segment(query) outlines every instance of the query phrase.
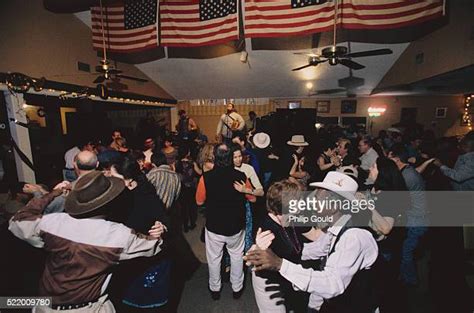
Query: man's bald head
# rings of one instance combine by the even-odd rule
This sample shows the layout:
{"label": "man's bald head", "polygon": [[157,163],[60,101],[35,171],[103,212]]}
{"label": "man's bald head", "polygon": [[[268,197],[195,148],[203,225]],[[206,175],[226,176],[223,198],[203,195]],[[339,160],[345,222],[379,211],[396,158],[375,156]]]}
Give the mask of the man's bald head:
{"label": "man's bald head", "polygon": [[98,164],[98,160],[96,154],[90,151],[86,150],[85,150],[78,153],[75,158],[75,164],[78,170],[81,171],[88,171],[95,170]]}

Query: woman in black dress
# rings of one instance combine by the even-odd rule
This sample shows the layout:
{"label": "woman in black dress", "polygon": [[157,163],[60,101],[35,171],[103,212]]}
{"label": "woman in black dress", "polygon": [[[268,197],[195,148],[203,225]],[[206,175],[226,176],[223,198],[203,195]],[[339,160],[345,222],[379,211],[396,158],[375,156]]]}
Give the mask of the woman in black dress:
{"label": "woman in black dress", "polygon": [[374,230],[379,250],[379,259],[376,268],[379,297],[381,302],[380,308],[382,312],[405,311],[399,306],[402,305],[400,294],[400,290],[397,290],[397,278],[400,266],[400,259],[401,249],[404,237],[404,229],[396,226],[402,224],[402,219],[409,206],[409,199],[405,182],[402,175],[395,163],[390,159],[383,157],[379,157],[369,171],[369,177],[375,182],[372,188],[366,191],[365,195],[369,199],[375,200],[375,209],[371,210],[371,214],[368,218],[370,227]]}
{"label": "woman in black dress", "polygon": [[[135,309],[156,308],[164,306],[168,302],[169,286],[170,261],[164,257],[166,238],[162,250],[156,257],[136,259],[120,264],[116,272],[111,293],[123,308],[123,312],[131,312]],[[149,182],[141,171],[138,162],[131,155],[126,155],[120,162],[112,167],[111,172],[113,176],[123,179],[128,190],[129,196],[129,207],[128,216],[124,224],[142,234],[146,234],[157,219],[166,226],[167,220],[164,204],[156,194],[155,188]]]}

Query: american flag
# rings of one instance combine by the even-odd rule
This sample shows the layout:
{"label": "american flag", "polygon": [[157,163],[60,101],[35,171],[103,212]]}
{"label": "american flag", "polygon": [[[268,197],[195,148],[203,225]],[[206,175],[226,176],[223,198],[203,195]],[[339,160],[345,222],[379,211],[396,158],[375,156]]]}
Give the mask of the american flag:
{"label": "american flag", "polygon": [[[103,14],[105,37],[105,46],[108,51],[117,52],[131,52],[143,50],[158,46],[157,8],[157,0],[128,0],[122,5],[107,6],[103,8]],[[101,7],[91,7],[92,30],[93,36],[93,47],[98,50],[102,49],[102,34],[101,11]]]}
{"label": "american flag", "polygon": [[[245,31],[246,37],[276,37],[307,34],[331,30],[334,23],[334,6],[337,1],[315,0],[245,0]],[[342,28],[349,29],[376,29],[397,28],[412,25],[442,16],[444,12],[444,0],[338,0],[338,24],[342,24]]]}
{"label": "american flag", "polygon": [[166,46],[184,47],[189,46],[201,46],[222,43],[237,39],[239,34],[238,22],[239,24],[238,13],[237,0],[209,0],[169,1],[165,0],[160,3],[161,45]]}

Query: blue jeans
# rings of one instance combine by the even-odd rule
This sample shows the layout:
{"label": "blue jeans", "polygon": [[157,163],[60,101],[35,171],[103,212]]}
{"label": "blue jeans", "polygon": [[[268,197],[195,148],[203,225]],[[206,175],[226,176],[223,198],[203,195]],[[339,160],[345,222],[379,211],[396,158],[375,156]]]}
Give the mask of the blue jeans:
{"label": "blue jeans", "polygon": [[263,184],[264,188],[267,188],[269,186],[272,174],[272,172],[265,172],[263,175]]}
{"label": "blue jeans", "polygon": [[424,236],[428,229],[427,227],[407,227],[406,237],[403,243],[402,247],[402,251],[400,269],[400,277],[403,282],[407,284],[416,285],[418,282],[415,262],[414,257],[414,253],[419,244],[421,238]]}

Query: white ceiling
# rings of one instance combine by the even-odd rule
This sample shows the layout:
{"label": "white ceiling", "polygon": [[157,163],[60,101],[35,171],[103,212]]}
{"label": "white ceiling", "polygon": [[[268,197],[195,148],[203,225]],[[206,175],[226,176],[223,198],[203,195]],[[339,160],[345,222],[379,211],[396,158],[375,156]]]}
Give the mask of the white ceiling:
{"label": "white ceiling", "polygon": [[[334,66],[324,63],[317,66],[294,72],[290,69],[306,64],[308,58],[303,55],[294,55],[292,51],[252,51],[250,40],[247,40],[248,59],[251,67],[240,61],[240,53],[225,56],[211,59],[162,59],[147,63],[135,65],[145,74],[178,100],[233,98],[267,98],[304,97],[309,94],[305,84],[310,81],[314,85],[313,90],[338,88],[338,79],[349,76],[349,69],[341,65]],[[375,87],[409,44],[379,44],[351,43],[351,52],[384,48],[389,48],[393,50],[393,54],[380,56],[358,58],[355,60],[367,68],[353,72],[354,76],[365,79],[365,84],[356,90],[356,95],[368,95]],[[90,27],[90,15],[88,11],[75,14],[79,19]],[[344,97],[346,93],[331,95]],[[347,43],[341,43],[337,45],[347,45]]]}

